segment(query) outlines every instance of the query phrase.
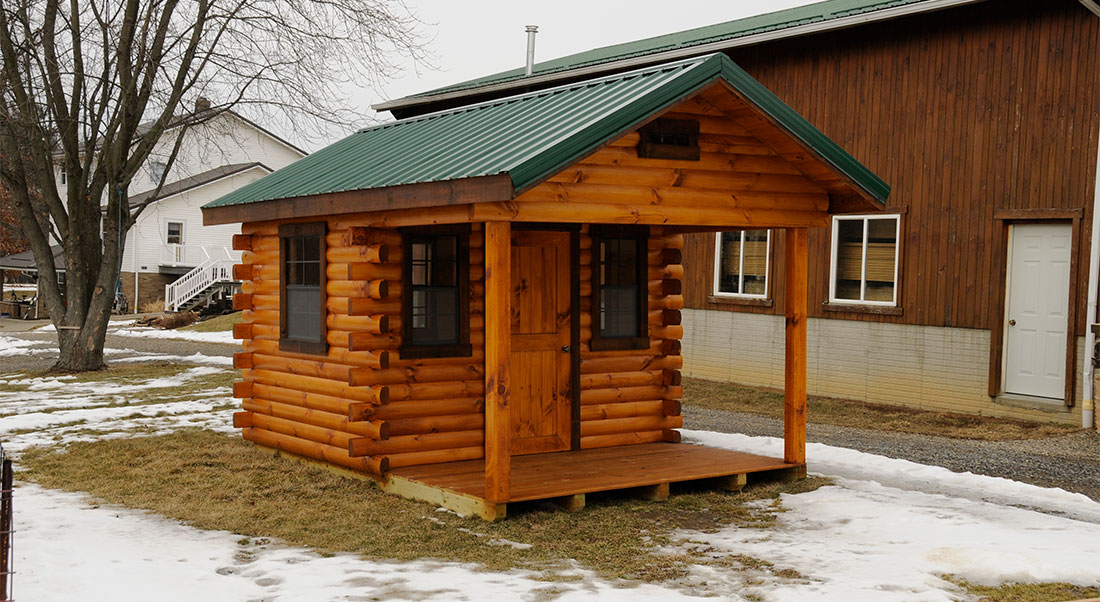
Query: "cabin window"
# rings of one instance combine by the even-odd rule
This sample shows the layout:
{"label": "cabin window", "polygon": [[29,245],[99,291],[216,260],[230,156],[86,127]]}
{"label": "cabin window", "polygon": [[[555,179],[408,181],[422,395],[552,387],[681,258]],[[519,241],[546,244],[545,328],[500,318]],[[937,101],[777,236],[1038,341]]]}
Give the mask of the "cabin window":
{"label": "cabin window", "polygon": [[768,278],[770,259],[770,231],[765,229],[727,232],[721,232],[716,235],[714,292],[716,296],[759,298],[767,298],[769,292],[768,285]]}
{"label": "cabin window", "polygon": [[649,344],[647,318],[647,229],[598,229],[594,228],[592,237],[595,260],[593,268],[593,306],[597,312],[590,346],[592,350],[627,349],[647,348]]}
{"label": "cabin window", "polygon": [[834,216],[833,221],[831,247],[832,255],[830,285],[830,302],[846,304],[861,304],[894,306],[897,302],[897,277],[900,222],[900,215],[875,215],[871,216]]}
{"label": "cabin window", "polygon": [[403,294],[403,331],[401,356],[406,358],[468,356],[473,353],[469,340],[469,226],[448,227],[412,228],[403,230],[403,272],[408,291]]}
{"label": "cabin window", "polygon": [[326,228],[324,223],[308,223],[304,224],[284,224],[279,227],[280,247],[280,296],[281,308],[280,349],[293,352],[319,354],[327,353],[326,330],[325,286],[326,282],[325,239]]}
{"label": "cabin window", "polygon": [[169,221],[166,225],[166,243],[178,245],[183,243],[183,234],[184,226],[183,222],[175,221]]}
{"label": "cabin window", "polygon": [[683,160],[691,160],[696,161],[700,159],[700,151],[698,143],[699,129],[699,121],[689,120],[667,119],[657,119],[639,129],[638,157],[645,158]]}

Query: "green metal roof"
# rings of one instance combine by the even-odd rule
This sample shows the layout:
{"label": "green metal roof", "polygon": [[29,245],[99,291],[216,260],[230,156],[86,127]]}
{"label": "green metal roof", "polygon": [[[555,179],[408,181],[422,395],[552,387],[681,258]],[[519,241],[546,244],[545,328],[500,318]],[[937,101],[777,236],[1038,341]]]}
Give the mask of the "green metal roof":
{"label": "green metal roof", "polygon": [[610,139],[631,130],[656,113],[675,104],[711,82],[721,78],[879,202],[886,200],[890,187],[722,54],[713,54],[555,88],[401,120],[360,131],[206,205],[205,209],[271,200],[496,175],[509,175],[516,195],[582,157]]}
{"label": "green metal roof", "polygon": [[[811,24],[823,22],[921,3],[929,0],[829,0],[812,4],[630,42],[598,48],[534,64],[532,76],[546,75],[653,54],[683,49]],[[399,106],[405,101],[526,79],[525,68],[522,67],[436,89],[376,105],[381,109]]]}

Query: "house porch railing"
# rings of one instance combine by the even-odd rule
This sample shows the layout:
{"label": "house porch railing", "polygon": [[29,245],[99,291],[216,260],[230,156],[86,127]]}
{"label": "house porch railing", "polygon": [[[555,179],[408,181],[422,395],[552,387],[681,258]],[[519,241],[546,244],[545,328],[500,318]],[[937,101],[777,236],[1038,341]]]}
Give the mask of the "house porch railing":
{"label": "house porch railing", "polygon": [[165,311],[178,311],[181,306],[218,283],[232,281],[232,266],[236,262],[230,250],[224,248],[213,256],[203,247],[203,252],[207,255],[206,259],[196,267],[172,283],[165,286]]}

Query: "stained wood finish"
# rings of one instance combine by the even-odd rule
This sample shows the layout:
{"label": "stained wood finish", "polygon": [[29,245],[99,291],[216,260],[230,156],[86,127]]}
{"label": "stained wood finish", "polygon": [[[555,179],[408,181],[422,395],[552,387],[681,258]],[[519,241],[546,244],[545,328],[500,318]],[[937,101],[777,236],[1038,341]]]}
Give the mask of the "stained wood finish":
{"label": "stained wood finish", "polygon": [[793,229],[786,232],[786,257],[785,270],[787,286],[785,297],[786,324],[785,329],[784,445],[784,461],[796,464],[805,464],[806,429],[807,315],[806,303],[808,232],[804,229]]}
{"label": "stained wood finish", "polygon": [[[794,468],[800,465],[773,458],[686,444],[650,443],[638,445],[515,457],[512,461],[512,491],[506,502],[527,501],[733,475]],[[396,468],[391,473],[397,476],[461,494],[480,497],[485,490],[485,470],[483,460],[424,466]]]}
{"label": "stained wood finish", "polygon": [[509,222],[487,222],[485,226],[485,294],[486,319],[485,356],[485,443],[482,489],[485,499],[495,502],[506,502],[510,496],[510,450],[512,437],[510,364],[511,352],[511,230]]}
{"label": "stained wood finish", "polygon": [[569,232],[518,230],[511,234],[511,328],[510,381],[511,453],[515,455],[568,450],[571,445],[571,356],[568,352],[571,338],[570,267]]}
{"label": "stained wood finish", "polygon": [[[1079,292],[1086,282],[1100,99],[1100,21],[1077,3],[1006,0],[991,12],[988,5],[978,4],[833,33],[803,37],[729,51],[732,59],[893,187],[887,211],[902,213],[899,304],[902,310],[893,314],[827,310],[829,266],[829,229],[809,232],[809,316],[962,328],[1000,330],[1005,246],[1001,235],[1003,219],[1078,219],[1082,225],[1073,274]],[[721,304],[708,299],[713,289],[714,235],[690,234],[685,244],[685,302],[688,307],[782,315],[781,303],[768,307]],[[774,233],[771,282],[773,300],[783,299],[783,233]],[[1085,297],[1077,294],[1072,334],[1084,336]],[[729,133],[713,143],[730,149],[739,138]],[[705,152],[710,143],[704,133],[699,141]]]}

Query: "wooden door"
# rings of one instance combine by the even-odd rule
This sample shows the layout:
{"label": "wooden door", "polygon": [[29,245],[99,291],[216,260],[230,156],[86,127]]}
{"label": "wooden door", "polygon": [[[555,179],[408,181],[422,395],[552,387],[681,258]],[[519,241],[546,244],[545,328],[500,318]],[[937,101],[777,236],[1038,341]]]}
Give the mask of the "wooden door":
{"label": "wooden door", "polygon": [[1046,398],[1061,402],[1065,394],[1065,369],[1066,365],[1071,239],[1071,226],[1067,224],[1020,224],[1011,226],[1005,313],[1005,373],[1004,392]]}
{"label": "wooden door", "polygon": [[511,451],[515,455],[569,450],[571,443],[571,357],[569,348],[571,337],[570,278],[570,235],[566,232],[516,230],[512,232],[511,272],[512,276],[510,381],[511,385],[510,411],[512,432]]}

